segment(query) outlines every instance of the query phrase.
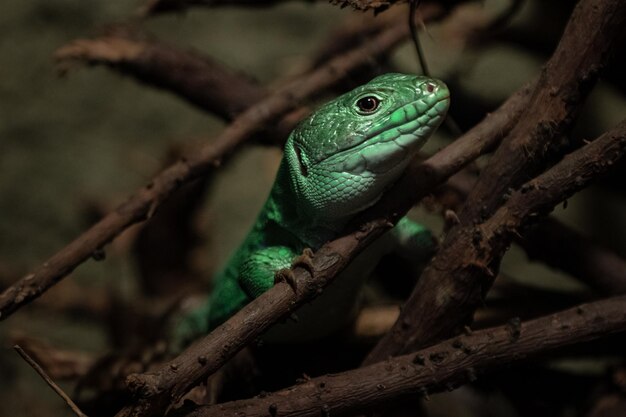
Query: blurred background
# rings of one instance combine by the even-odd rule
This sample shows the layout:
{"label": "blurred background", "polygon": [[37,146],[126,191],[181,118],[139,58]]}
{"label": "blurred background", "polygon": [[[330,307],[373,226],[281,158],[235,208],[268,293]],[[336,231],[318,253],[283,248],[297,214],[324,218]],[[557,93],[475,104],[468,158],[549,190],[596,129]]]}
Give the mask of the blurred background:
{"label": "blurred background", "polygon": [[[153,89],[102,66],[72,69],[61,78],[53,57],[56,50],[73,40],[93,36],[111,23],[125,22],[183,49],[191,48],[248,75],[271,89],[311,66],[313,56],[331,42],[333,36],[341,27],[372,15],[320,2],[282,2],[270,8],[192,8],[183,12],[129,20],[140,5],[136,1],[4,0],[0,7],[0,289],[29,272],[146,182],[176,156],[209,142],[224,125],[220,119],[164,91]],[[0,324],[0,415],[49,416],[71,415],[59,399],[11,348],[15,341],[29,340],[32,346],[53,346],[88,368],[95,359],[126,344],[130,330],[119,330],[119,323],[144,317],[134,298],[143,289],[140,264],[148,246],[137,243],[141,227],[133,227],[106,249],[105,259],[85,263],[43,297]],[[512,6],[509,0],[489,0],[462,4],[442,21],[428,24],[421,36],[431,73],[451,86],[453,106],[451,113],[463,131],[468,129],[538,72],[553,50],[575,2],[526,0],[489,37],[473,38],[467,34],[504,14]],[[200,285],[209,285],[212,273],[221,266],[248,230],[271,185],[281,153],[278,148],[250,144],[213,176],[190,191],[196,204],[186,227],[192,231],[186,248],[187,270]],[[619,173],[571,199],[566,209],[558,208],[555,214],[571,227],[595,239],[622,256],[626,256],[626,192]],[[480,400],[482,415],[507,416],[544,415],[579,416],[586,397],[524,408],[500,385],[497,374],[480,398],[459,390],[461,409],[454,409],[455,402],[433,396],[429,406],[432,416],[477,416],[467,404]],[[594,138],[620,121],[626,114],[625,66],[618,59],[588,100],[572,135],[577,139]],[[513,246],[501,270],[510,284],[567,294],[574,300],[589,297],[588,287],[539,263],[529,262],[521,250]],[[604,358],[579,357],[542,368],[551,384],[565,373],[598,388],[608,366],[619,364],[619,356],[611,352]],[[407,42],[378,65],[381,71],[417,72],[415,49]],[[440,233],[443,225],[437,209],[420,207],[410,214]],[[454,138],[444,127],[423,151],[430,154]],[[143,309],[157,316],[167,308],[167,303],[155,303]],[[406,14],[406,4],[392,8]],[[71,393],[74,383],[61,384]]]}

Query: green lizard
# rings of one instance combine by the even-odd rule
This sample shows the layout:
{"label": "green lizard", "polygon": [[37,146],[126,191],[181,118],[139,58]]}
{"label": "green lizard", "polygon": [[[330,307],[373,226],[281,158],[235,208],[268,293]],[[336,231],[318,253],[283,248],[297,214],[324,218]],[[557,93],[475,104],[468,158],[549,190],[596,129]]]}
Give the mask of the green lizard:
{"label": "green lizard", "polygon": [[[251,231],[220,274],[216,278],[214,290],[206,303],[182,320],[175,331],[179,340],[192,338],[206,333],[223,322],[247,303],[273,286],[277,272],[290,267],[303,251],[316,250],[324,243],[336,237],[349,220],[381,198],[384,192],[402,173],[411,159],[443,120],[449,104],[449,91],[441,81],[421,76],[398,74],[385,74],[327,103],[298,125],[289,136],[272,190]],[[298,311],[298,323],[281,324],[268,332],[282,339],[303,340],[325,336],[349,322],[353,317],[362,285],[382,255],[393,251],[417,263],[426,260],[432,253],[434,241],[429,231],[405,217],[389,232],[368,248],[315,300]]]}

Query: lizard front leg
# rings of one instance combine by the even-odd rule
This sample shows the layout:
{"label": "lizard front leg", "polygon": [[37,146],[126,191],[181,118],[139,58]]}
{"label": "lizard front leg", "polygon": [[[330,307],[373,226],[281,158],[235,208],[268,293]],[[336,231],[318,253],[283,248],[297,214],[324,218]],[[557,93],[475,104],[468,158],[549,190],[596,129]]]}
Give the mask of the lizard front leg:
{"label": "lizard front leg", "polygon": [[289,279],[284,271],[291,267],[292,263],[298,254],[291,248],[284,246],[272,246],[253,252],[241,265],[239,275],[239,284],[246,294],[251,298],[255,298],[271,288],[275,283],[277,278],[285,278],[289,283]]}

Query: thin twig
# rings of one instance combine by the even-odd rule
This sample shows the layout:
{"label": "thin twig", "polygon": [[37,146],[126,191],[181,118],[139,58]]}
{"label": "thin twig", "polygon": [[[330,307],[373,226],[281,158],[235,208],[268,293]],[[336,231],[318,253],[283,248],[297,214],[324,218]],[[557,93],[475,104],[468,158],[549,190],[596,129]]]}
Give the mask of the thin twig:
{"label": "thin twig", "polygon": [[408,20],[411,36],[412,41],[414,45],[421,69],[423,74],[430,77],[430,72],[425,58],[423,49],[420,42],[417,29],[415,22],[415,15],[417,8],[420,4],[420,0],[411,0],[410,3],[409,14],[409,18]]}
{"label": "thin twig", "polygon": [[[426,76],[431,77],[431,73],[428,66],[424,51],[419,38],[417,27],[415,23],[415,14],[421,2],[420,0],[410,0],[409,7],[409,14],[408,23],[412,41],[414,45],[418,59],[419,65],[423,74]],[[454,117],[449,113],[447,117],[444,121],[444,123],[454,137],[458,137],[463,133]]]}
{"label": "thin twig", "polygon": [[87,417],[66,393],[54,382],[34,359],[24,350],[18,345],[15,345],[14,348],[21,357],[27,362],[58,395],[63,399],[73,412],[79,417]]}

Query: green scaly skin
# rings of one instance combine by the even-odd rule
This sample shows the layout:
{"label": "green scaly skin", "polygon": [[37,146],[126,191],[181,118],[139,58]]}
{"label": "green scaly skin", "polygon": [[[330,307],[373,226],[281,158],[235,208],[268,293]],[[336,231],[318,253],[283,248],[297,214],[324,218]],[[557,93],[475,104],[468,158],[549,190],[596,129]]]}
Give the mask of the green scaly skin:
{"label": "green scaly skin", "polygon": [[[289,136],[273,188],[252,229],[216,280],[215,288],[206,304],[183,319],[176,329],[177,340],[189,340],[208,332],[223,322],[249,302],[273,286],[277,271],[289,267],[305,248],[316,250],[324,243],[336,237],[350,219],[380,199],[386,189],[396,181],[420,148],[443,120],[449,104],[449,91],[441,81],[421,76],[398,74],[385,74],[327,103],[300,124]],[[434,240],[428,230],[404,217],[393,229],[364,251],[319,298],[298,311],[299,322],[276,325],[266,336],[272,339],[306,340],[325,336],[346,324],[353,318],[361,286],[382,255],[393,251],[419,265],[432,254]]]}

